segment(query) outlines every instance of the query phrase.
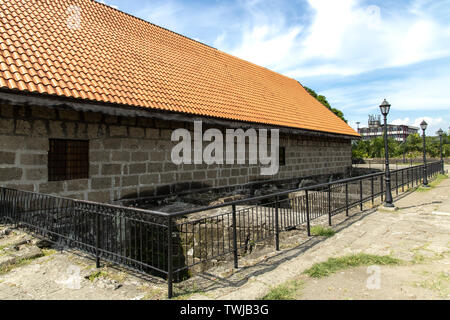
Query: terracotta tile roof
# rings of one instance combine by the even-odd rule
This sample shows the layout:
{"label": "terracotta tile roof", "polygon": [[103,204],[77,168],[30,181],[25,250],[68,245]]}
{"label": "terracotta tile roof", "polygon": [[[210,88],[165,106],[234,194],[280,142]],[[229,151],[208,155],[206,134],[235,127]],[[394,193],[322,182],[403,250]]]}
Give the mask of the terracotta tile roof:
{"label": "terracotta tile roof", "polygon": [[[236,120],[358,136],[356,132],[308,94],[297,81],[227,54],[213,48],[91,0],[8,0],[0,2],[0,87],[5,88],[109,103],[113,103]],[[73,5],[81,8],[79,24],[77,18]]]}

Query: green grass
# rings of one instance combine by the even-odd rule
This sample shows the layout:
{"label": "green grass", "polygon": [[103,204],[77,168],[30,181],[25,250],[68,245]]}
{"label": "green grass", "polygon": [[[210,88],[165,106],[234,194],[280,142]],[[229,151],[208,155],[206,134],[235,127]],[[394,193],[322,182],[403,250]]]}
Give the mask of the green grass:
{"label": "green grass", "polygon": [[363,266],[378,265],[398,265],[402,263],[402,261],[398,259],[394,258],[390,256],[382,256],[372,255],[360,253],[361,254],[357,254],[336,258],[331,258],[324,262],[315,264],[309,269],[303,272],[313,278],[320,278],[328,276],[341,270],[347,269],[353,267]]}
{"label": "green grass", "polygon": [[0,246],[0,256],[7,254],[6,253],[4,250],[9,246],[6,245],[2,245],[4,246]]}
{"label": "green grass", "polygon": [[298,295],[304,284],[304,282],[300,280],[294,280],[282,285],[272,288],[267,295],[263,296],[261,300],[292,300]]}
{"label": "green grass", "polygon": [[332,229],[331,228],[327,228],[320,226],[313,226],[311,229],[311,234],[314,236],[321,236],[330,237],[334,235],[335,235],[336,232]]}
{"label": "green grass", "polygon": [[441,272],[437,274],[433,274],[426,279],[420,282],[416,282],[415,285],[417,287],[421,287],[427,289],[432,290],[438,293],[442,298],[446,298],[449,296],[450,292],[450,275],[447,273]]}
{"label": "green grass", "polygon": [[107,277],[107,273],[104,271],[98,271],[94,273],[89,276],[88,279],[92,282],[96,279],[102,277]]}
{"label": "green grass", "polygon": [[32,261],[43,256],[44,255],[40,255],[33,258],[27,259],[21,259],[12,264],[10,264],[4,265],[0,267],[0,275],[6,274],[7,273],[16,268],[30,264]]}
{"label": "green grass", "polygon": [[42,249],[42,252],[44,256],[50,256],[58,252],[54,249]]}
{"label": "green grass", "polygon": [[430,188],[426,188],[422,186],[419,186],[417,190],[419,192],[425,192],[430,190],[434,188],[444,181],[444,180],[448,179],[448,176],[446,175],[439,174],[434,180],[428,183],[429,187]]}
{"label": "green grass", "polygon": [[199,286],[194,282],[191,286],[187,286],[180,288],[175,288],[174,300],[186,300],[190,298],[192,296],[196,294],[206,295],[205,291]]}

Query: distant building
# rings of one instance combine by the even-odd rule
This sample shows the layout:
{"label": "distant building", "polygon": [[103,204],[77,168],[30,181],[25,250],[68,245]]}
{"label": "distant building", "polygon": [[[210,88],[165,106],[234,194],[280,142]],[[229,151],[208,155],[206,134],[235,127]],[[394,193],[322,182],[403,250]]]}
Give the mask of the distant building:
{"label": "distant building", "polygon": [[[368,127],[358,128],[358,132],[361,136],[363,140],[369,140],[375,138],[384,136],[384,125],[381,121],[381,116],[369,115]],[[406,125],[398,125],[388,124],[388,137],[394,138],[397,141],[401,142],[405,142],[408,136],[412,134],[418,133],[419,128]]]}

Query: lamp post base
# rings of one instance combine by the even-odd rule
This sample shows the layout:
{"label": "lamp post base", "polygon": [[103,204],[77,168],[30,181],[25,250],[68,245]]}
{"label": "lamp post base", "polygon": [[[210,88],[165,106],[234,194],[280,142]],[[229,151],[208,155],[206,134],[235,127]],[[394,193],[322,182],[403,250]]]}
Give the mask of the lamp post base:
{"label": "lamp post base", "polygon": [[391,204],[385,203],[382,210],[391,211],[396,211],[400,209],[393,204]]}

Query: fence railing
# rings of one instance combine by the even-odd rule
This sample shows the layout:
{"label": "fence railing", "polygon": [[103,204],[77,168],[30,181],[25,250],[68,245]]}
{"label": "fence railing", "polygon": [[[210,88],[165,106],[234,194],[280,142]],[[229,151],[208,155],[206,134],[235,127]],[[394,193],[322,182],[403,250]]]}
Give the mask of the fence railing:
{"label": "fence railing", "polygon": [[[363,167],[383,169],[384,171],[385,165],[385,158],[373,158],[369,159],[352,159],[354,167]],[[406,159],[398,158],[390,158],[389,161],[391,169],[398,169],[407,166],[411,167],[423,162],[423,158],[404,158]],[[440,162],[441,160],[437,158],[427,158],[427,162],[431,163],[436,162]],[[444,164],[450,164],[450,158],[443,158]]]}
{"label": "fence railing", "polygon": [[[72,247],[85,252],[96,258],[98,268],[101,259],[141,272],[167,277],[169,298],[173,296],[173,281],[185,279],[190,268],[227,256],[233,256],[234,266],[238,268],[239,256],[257,243],[266,242],[275,243],[275,249],[280,250],[280,233],[306,224],[308,237],[311,233],[311,222],[323,216],[328,216],[328,222],[331,226],[333,216],[343,212],[348,216],[351,208],[358,207],[361,211],[365,202],[374,203],[377,198],[384,199],[385,178],[384,173],[377,173],[273,194],[234,201],[229,203],[170,214],[159,212],[83,201],[4,188],[0,188],[0,221],[12,224],[29,230],[63,247]],[[392,171],[391,176],[392,191],[398,194],[406,189],[420,184],[424,176],[424,164]],[[430,180],[442,170],[442,162],[427,163],[427,176]]]}

